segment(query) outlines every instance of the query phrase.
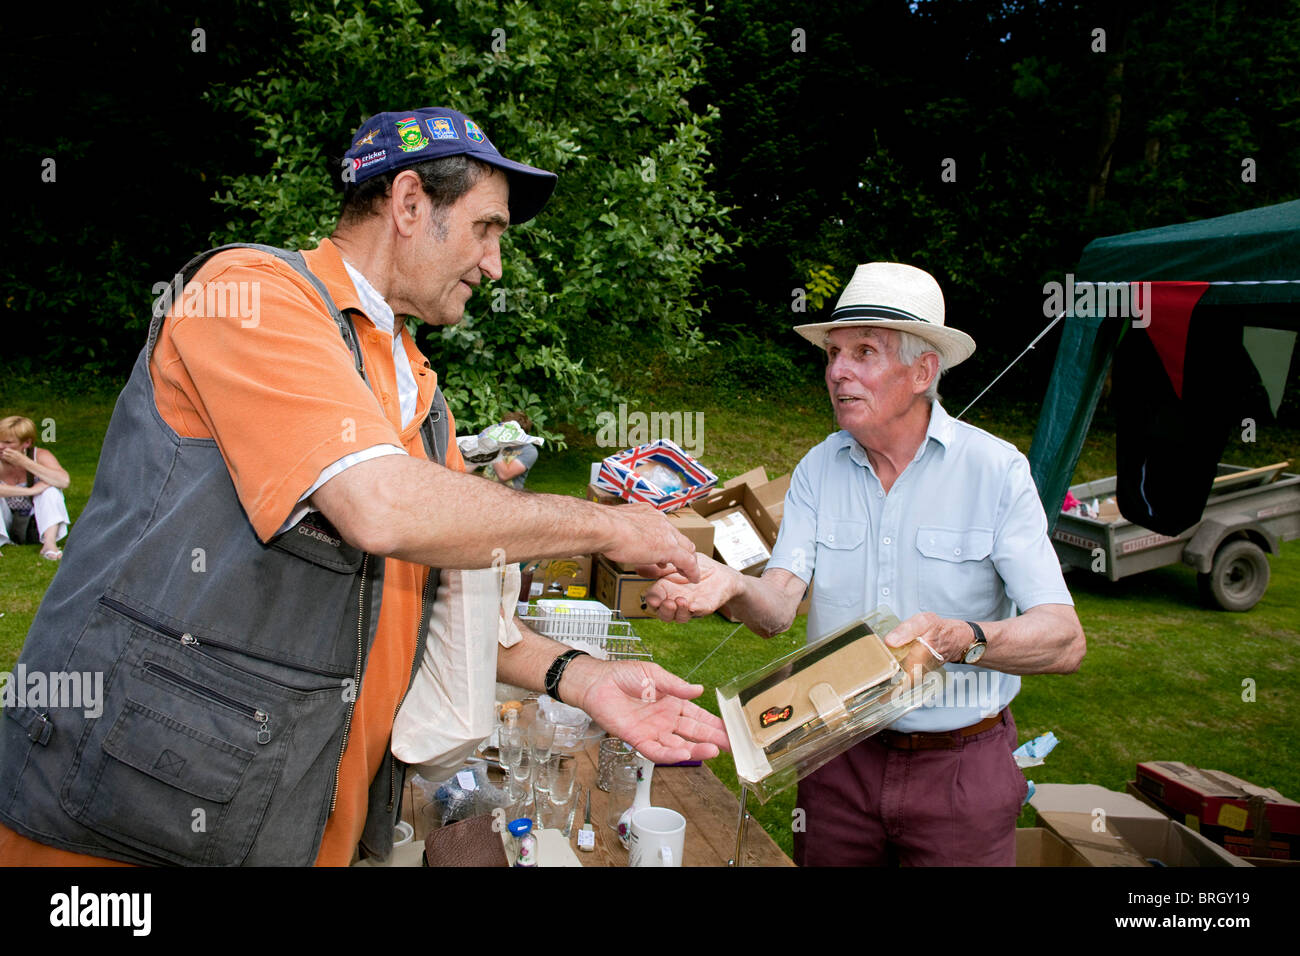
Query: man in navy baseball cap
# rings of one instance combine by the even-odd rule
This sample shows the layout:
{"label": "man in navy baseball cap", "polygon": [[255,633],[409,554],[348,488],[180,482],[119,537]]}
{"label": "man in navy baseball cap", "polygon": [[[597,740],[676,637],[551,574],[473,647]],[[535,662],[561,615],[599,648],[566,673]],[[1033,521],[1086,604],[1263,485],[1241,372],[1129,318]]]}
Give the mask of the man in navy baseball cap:
{"label": "man in navy baseball cap", "polygon": [[463,155],[503,171],[509,184],[509,207],[511,224],[516,225],[530,220],[542,209],[555,188],[557,176],[553,173],[505,158],[496,148],[479,125],[463,114],[451,109],[434,107],[412,110],[380,113],[366,120],[357,131],[344,158],[345,194],[349,183],[359,185],[379,175],[435,159]]}

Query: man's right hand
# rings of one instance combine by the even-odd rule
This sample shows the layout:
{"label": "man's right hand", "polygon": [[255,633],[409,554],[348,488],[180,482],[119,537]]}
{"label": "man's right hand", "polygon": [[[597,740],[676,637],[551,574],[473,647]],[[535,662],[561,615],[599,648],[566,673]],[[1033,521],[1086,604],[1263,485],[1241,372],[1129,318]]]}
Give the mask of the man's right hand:
{"label": "man's right hand", "polygon": [[646,566],[658,566],[660,574],[675,572],[684,582],[698,582],[700,578],[694,544],[674,527],[661,512],[649,505],[641,503],[629,503],[615,506],[605,505],[597,506],[609,513],[613,530],[611,541],[601,552],[613,561]]}
{"label": "man's right hand", "polygon": [[744,580],[739,572],[704,555],[697,555],[699,570],[698,584],[690,582],[680,574],[669,573],[656,582],[645,594],[646,606],[655,612],[660,619],[669,622],[685,623],[694,617],[709,615],[744,591]]}

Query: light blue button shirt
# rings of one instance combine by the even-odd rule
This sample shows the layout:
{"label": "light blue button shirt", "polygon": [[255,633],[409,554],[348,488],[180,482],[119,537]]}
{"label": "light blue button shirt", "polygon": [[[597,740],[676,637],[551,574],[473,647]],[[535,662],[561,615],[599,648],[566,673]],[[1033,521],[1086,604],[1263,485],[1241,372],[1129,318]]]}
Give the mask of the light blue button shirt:
{"label": "light blue button shirt", "polygon": [[[807,631],[812,641],[886,605],[902,620],[924,610],[957,620],[999,621],[1040,604],[1073,604],[1049,539],[1045,517],[1026,459],[1014,446],[968,424],[954,420],[935,401],[924,441],[886,495],[861,445],[847,431],[836,432],[810,451],[795,468],[785,502],[781,529],[768,568],[784,568],[807,582],[816,573]],[[1020,678],[981,667],[948,663],[942,686],[933,678],[926,704],[892,725],[897,731],[944,731],[969,726],[1007,706],[1020,688]]]}

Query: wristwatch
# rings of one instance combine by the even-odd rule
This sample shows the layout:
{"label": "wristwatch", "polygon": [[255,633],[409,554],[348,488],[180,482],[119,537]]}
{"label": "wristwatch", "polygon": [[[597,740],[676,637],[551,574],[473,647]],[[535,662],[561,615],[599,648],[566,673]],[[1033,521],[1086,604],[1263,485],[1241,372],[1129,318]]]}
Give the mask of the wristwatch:
{"label": "wristwatch", "polygon": [[577,656],[589,656],[587,652],[575,649],[569,649],[554,659],[547,671],[544,683],[545,689],[548,695],[558,702],[563,703],[559,695],[558,689],[561,678],[568,665]]}
{"label": "wristwatch", "polygon": [[969,621],[965,622],[973,629],[974,638],[970,645],[966,648],[962,655],[961,662],[970,665],[978,664],[987,649],[987,639],[981,627],[976,622]]}

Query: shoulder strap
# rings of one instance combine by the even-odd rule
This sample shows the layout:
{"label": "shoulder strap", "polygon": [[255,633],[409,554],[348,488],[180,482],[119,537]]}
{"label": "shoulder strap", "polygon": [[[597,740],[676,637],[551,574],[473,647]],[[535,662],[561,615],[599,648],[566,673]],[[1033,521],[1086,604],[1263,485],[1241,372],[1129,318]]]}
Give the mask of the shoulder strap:
{"label": "shoulder strap", "polygon": [[301,252],[256,243],[234,243],[208,250],[191,259],[174,278],[172,283],[154,302],[146,347],[147,357],[151,357],[165,317],[192,278],[209,259],[222,252],[235,249],[253,249],[273,255],[287,263],[308,281],[323,299],[353,357],[358,373],[365,379],[364,363],[353,325],[337,307],[324,284],[307,266]]}
{"label": "shoulder strap", "polygon": [[[155,300],[146,347],[147,357],[151,357],[164,319],[178,297],[182,296],[184,287],[210,258],[224,251],[244,248],[257,250],[273,255],[287,263],[308,281],[323,299],[353,357],[358,373],[366,380],[363,357],[352,322],[338,309],[324,284],[307,266],[301,252],[255,243],[234,243],[208,250],[193,258],[174,278],[172,285]],[[435,391],[429,415],[421,427],[421,434],[427,455],[440,464],[444,464],[449,437],[445,399],[439,386]]]}

